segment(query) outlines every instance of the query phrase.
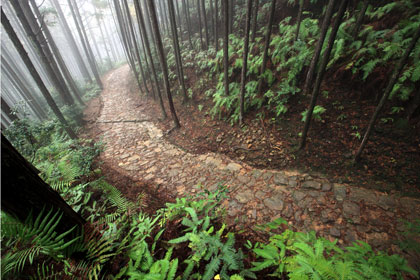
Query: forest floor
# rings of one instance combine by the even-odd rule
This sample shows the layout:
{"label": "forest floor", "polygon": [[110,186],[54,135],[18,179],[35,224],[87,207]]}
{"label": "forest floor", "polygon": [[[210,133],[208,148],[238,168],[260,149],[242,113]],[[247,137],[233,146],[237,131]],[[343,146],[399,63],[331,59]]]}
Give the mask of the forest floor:
{"label": "forest floor", "polygon": [[[216,189],[220,184],[227,185],[228,197],[223,202],[229,224],[238,228],[251,230],[255,225],[267,222],[279,217],[285,218],[294,229],[301,231],[316,230],[318,234],[330,239],[337,238],[340,244],[348,244],[356,240],[368,241],[373,247],[383,249],[400,254],[398,243],[399,233],[405,230],[403,220],[413,221],[420,218],[420,199],[404,196],[399,192],[385,193],[340,182],[318,173],[306,173],[290,168],[287,160],[281,170],[271,170],[264,166],[259,168],[245,162],[253,147],[256,136],[252,136],[239,147],[232,143],[223,147],[248,151],[242,162],[241,157],[233,159],[227,155],[213,152],[204,148],[188,150],[188,145],[193,148],[192,141],[205,143],[209,141],[199,131],[191,130],[192,120],[206,124],[205,129],[211,121],[213,129],[219,132],[209,138],[219,144],[226,141],[227,127],[223,127],[218,131],[218,123],[206,118],[185,120],[183,112],[180,115],[182,128],[167,135],[165,128],[170,126],[170,121],[159,122],[160,114],[156,110],[152,100],[138,94],[129,66],[125,65],[108,73],[103,79],[105,88],[99,97],[91,101],[85,112],[86,131],[84,136],[103,142],[104,149],[99,158],[102,163],[101,168],[108,181],[116,186],[130,199],[136,200],[139,194],[145,194],[146,209],[152,212],[174,198],[200,192],[199,184],[211,191]],[[264,137],[273,150],[282,144],[278,142],[273,143],[264,123],[254,125],[259,137]],[[179,139],[189,139],[186,145],[179,145]],[[284,154],[286,159],[292,155]]]}

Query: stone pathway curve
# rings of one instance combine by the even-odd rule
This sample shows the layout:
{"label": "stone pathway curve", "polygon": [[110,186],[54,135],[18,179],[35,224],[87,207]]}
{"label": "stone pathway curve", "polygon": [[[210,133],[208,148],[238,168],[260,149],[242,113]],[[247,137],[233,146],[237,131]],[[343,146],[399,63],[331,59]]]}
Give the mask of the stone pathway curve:
{"label": "stone pathway curve", "polygon": [[105,89],[101,95],[103,106],[95,125],[102,131],[99,135],[105,145],[105,150],[100,156],[102,160],[117,166],[118,171],[134,180],[146,180],[156,185],[162,190],[167,191],[176,196],[197,192],[194,187],[201,183],[212,191],[219,183],[227,184],[230,191],[228,200],[224,202],[230,222],[237,223],[258,224],[282,217],[299,230],[315,230],[327,238],[337,238],[341,244],[348,244],[352,241],[363,240],[378,248],[391,248],[397,250],[395,244],[398,232],[404,230],[402,219],[413,220],[420,217],[420,200],[400,196],[396,194],[390,195],[371,190],[332,183],[326,178],[313,176],[295,171],[281,171],[257,169],[240,162],[234,161],[223,155],[211,153],[200,155],[192,154],[181,150],[164,139],[163,134],[136,105],[141,98],[134,92],[130,92],[130,71],[127,65],[117,69],[108,76],[105,82]]}

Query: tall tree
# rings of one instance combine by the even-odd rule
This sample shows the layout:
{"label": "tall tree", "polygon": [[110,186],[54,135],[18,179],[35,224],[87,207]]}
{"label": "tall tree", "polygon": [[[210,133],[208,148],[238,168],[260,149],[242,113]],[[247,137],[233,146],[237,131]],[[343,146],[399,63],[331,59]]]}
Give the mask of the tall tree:
{"label": "tall tree", "polygon": [[62,212],[63,216],[56,228],[60,233],[64,233],[75,226],[81,228],[87,222],[64,201],[62,197],[38,176],[37,171],[10,143],[2,133],[1,135],[1,164],[3,174],[7,174],[7,176],[2,176],[2,188],[1,205],[2,210],[17,218],[21,221],[24,222],[31,211],[34,217],[38,216],[44,208],[53,208]]}
{"label": "tall tree", "polygon": [[187,5],[186,0],[182,0],[182,5],[184,12],[184,16],[185,16],[188,33],[188,38],[191,50],[192,48],[193,50],[193,46],[191,38],[191,23],[190,18],[189,7]]}
{"label": "tall tree", "polygon": [[299,0],[299,9],[297,19],[297,21],[296,26],[297,24],[295,36],[295,41],[297,41],[299,36],[300,27],[302,19],[303,9],[304,4],[304,0]]}
{"label": "tall tree", "polygon": [[244,37],[244,41],[243,60],[241,76],[240,95],[240,117],[239,119],[241,126],[243,122],[244,110],[245,88],[245,87],[247,72],[247,65],[249,46],[249,40],[250,26],[251,20],[252,4],[252,0],[248,0],[247,7],[246,20],[246,24]]}
{"label": "tall tree", "polygon": [[97,83],[101,90],[102,88],[103,90],[103,85],[99,74],[94,56],[87,36],[86,31],[84,27],[83,22],[78,9],[77,4],[74,0],[68,0],[68,4],[70,8],[72,14],[80,40],[85,51],[88,62],[93,73],[95,78],[96,83]]}
{"label": "tall tree", "polygon": [[30,0],[31,5],[34,12],[39,22],[39,25],[44,33],[48,43],[51,47],[52,52],[61,70],[66,81],[70,88],[73,92],[74,96],[79,103],[79,104],[84,105],[84,103],[81,97],[81,93],[68,69],[66,64],[63,59],[61,54],[50,32],[48,27],[43,19],[41,14],[38,9],[38,7],[35,2],[35,0]]}
{"label": "tall tree", "polygon": [[162,117],[165,119],[167,116],[163,103],[163,101],[160,90],[159,86],[159,82],[156,70],[153,62],[153,58],[149,42],[147,35],[146,27],[141,7],[139,3],[139,0],[134,0],[135,7],[137,15],[137,17],[141,31],[143,34],[143,38],[146,49],[147,54],[149,58],[150,64],[155,82],[156,92],[156,96],[158,97],[159,101],[160,109],[161,107]]}
{"label": "tall tree", "polygon": [[151,18],[153,32],[155,33],[155,37],[156,41],[157,49],[161,64],[163,73],[163,77],[167,96],[170,110],[174,123],[174,128],[179,128],[180,124],[174,108],[171,92],[168,74],[168,69],[162,42],[161,36],[159,31],[157,19],[156,12],[154,5],[154,0],[147,0],[149,10]]}
{"label": "tall tree", "polygon": [[272,26],[274,21],[274,17],[276,4],[276,0],[272,0],[271,2],[271,6],[269,19],[266,31],[265,38],[265,45],[263,53],[263,60],[260,71],[260,76],[258,84],[257,92],[260,94],[262,90],[263,79],[262,76],[265,73],[268,56],[268,51],[270,44],[272,30]]}
{"label": "tall tree", "polygon": [[259,0],[256,0],[255,3],[254,11],[253,16],[252,33],[251,42],[254,44],[256,35],[258,22],[257,21],[259,5]]}
{"label": "tall tree", "polygon": [[187,99],[187,92],[184,79],[183,67],[182,62],[182,58],[180,52],[178,37],[175,18],[175,12],[173,2],[173,0],[168,0],[169,15],[171,24],[172,33],[174,49],[176,59],[178,79],[182,90],[183,98],[184,103]]}
{"label": "tall tree", "polygon": [[207,19],[205,5],[205,0],[201,0],[201,9],[203,14],[203,18],[205,29],[205,35],[206,49],[208,49],[209,41],[209,33]]}
{"label": "tall tree", "polygon": [[403,69],[411,53],[415,47],[420,36],[420,28],[417,28],[414,33],[410,43],[406,50],[394,69],[393,73],[384,92],[384,93],[369,122],[368,127],[364,135],[363,139],[354,159],[355,162],[358,162],[370,136],[373,128],[381,111],[384,106],[386,101],[389,97],[389,96]]}
{"label": "tall tree", "polygon": [[26,67],[31,74],[38,86],[42,94],[45,98],[48,104],[63,126],[70,138],[74,139],[78,138],[74,132],[68,124],[64,117],[51,96],[47,88],[35,68],[23,46],[19,40],[8,19],[3,10],[3,7],[1,7],[1,22],[5,30],[13,44],[18,52]]}
{"label": "tall tree", "polygon": [[215,47],[216,53],[218,52],[219,42],[219,23],[218,16],[219,12],[218,5],[219,0],[215,0],[215,11],[214,15],[215,19]]}
{"label": "tall tree", "polygon": [[303,91],[304,94],[308,94],[310,90],[312,87],[312,82],[314,77],[315,69],[319,59],[324,41],[327,34],[333,12],[334,7],[337,0],[329,0],[326,13],[321,27],[321,32],[315,48],[313,57],[312,57],[309,69],[307,73],[304,86]]}
{"label": "tall tree", "polygon": [[[63,101],[68,105],[72,105],[74,102],[57,66],[49,49],[49,46],[45,44],[45,39],[42,34],[42,32],[39,32],[40,28],[36,23],[35,19],[29,7],[27,2],[12,1],[11,3],[15,11],[17,17],[26,34],[30,39],[46,71],[59,95],[61,96]],[[37,33],[39,37],[35,34]],[[20,5],[24,5],[23,7]]]}
{"label": "tall tree", "polygon": [[89,82],[92,82],[92,79],[83,59],[81,55],[75,40],[70,29],[66,19],[58,2],[58,0],[51,0],[52,5],[54,6],[57,12],[59,21],[64,31],[64,34],[77,61],[77,65],[85,79]]}
{"label": "tall tree", "polygon": [[328,42],[318,71],[312,95],[310,104],[306,114],[304,129],[302,135],[300,144],[299,149],[301,149],[305,147],[307,135],[312,117],[313,111],[315,107],[316,103],[320,90],[321,83],[325,72],[326,67],[328,63],[330,55],[338,30],[343,18],[348,2],[348,0],[342,0],[336,18],[334,22]]}
{"label": "tall tree", "polygon": [[369,1],[367,0],[363,0],[361,8],[357,16],[357,18],[352,31],[351,33],[352,33],[353,38],[356,38],[363,22],[364,17],[368,6],[369,5]]}
{"label": "tall tree", "polygon": [[224,77],[225,91],[225,95],[228,96],[229,94],[229,77],[228,73],[229,67],[229,55],[228,51],[229,33],[229,14],[228,1],[224,1],[223,9],[224,15],[224,41],[223,45],[224,59]]}

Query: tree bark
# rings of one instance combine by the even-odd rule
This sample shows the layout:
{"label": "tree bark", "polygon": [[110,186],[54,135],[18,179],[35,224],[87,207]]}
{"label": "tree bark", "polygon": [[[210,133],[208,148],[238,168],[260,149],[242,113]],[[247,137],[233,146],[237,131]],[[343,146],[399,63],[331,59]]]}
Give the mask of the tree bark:
{"label": "tree bark", "polygon": [[87,57],[90,66],[95,78],[96,83],[97,83],[101,90],[102,88],[103,90],[103,85],[101,80],[93,54],[83,23],[83,22],[79,13],[78,8],[76,2],[72,0],[68,0],[68,4],[70,8],[76,27],[78,33]]}
{"label": "tree bark", "polygon": [[265,45],[263,55],[263,61],[261,66],[259,82],[258,83],[257,93],[261,95],[263,80],[263,78],[261,77],[264,73],[266,69],[266,65],[268,57],[268,51],[270,44],[272,28],[274,17],[276,4],[276,0],[272,0],[270,13],[269,20],[267,27],[267,29],[265,39]]}
{"label": "tree bark", "polygon": [[250,27],[252,8],[252,0],[248,0],[246,18],[246,24],[244,38],[244,39],[243,62],[241,76],[240,97],[240,116],[239,120],[241,125],[243,124],[244,110],[245,88],[246,79],[247,73],[247,63],[249,47],[249,41]]}
{"label": "tree bark", "polygon": [[348,2],[348,0],[342,0],[335,20],[332,29],[325,52],[320,65],[316,79],[315,84],[312,95],[311,100],[306,117],[304,129],[302,133],[302,136],[300,144],[299,149],[301,149],[305,147],[307,135],[312,117],[313,111],[320,91],[320,87],[325,71],[326,67],[328,63],[331,51],[333,47],[337,32],[342,21]]}
{"label": "tree bark", "polygon": [[56,228],[59,233],[63,233],[76,226],[80,228],[87,222],[67,204],[60,195],[39,177],[36,170],[10,143],[2,133],[1,138],[1,158],[2,172],[7,175],[2,177],[2,191],[1,202],[2,210],[17,218],[23,223],[31,211],[34,217],[38,216],[45,207],[47,211],[51,207],[62,212],[63,216]]}
{"label": "tree bark", "polygon": [[358,14],[356,21],[354,25],[354,29],[352,31],[352,36],[353,38],[357,38],[357,36],[362,24],[363,24],[363,20],[368,6],[369,5],[369,1],[367,0],[363,0],[361,9],[359,13]]}
{"label": "tree bark", "polygon": [[201,4],[201,9],[203,14],[203,18],[205,30],[205,37],[206,49],[208,49],[209,43],[209,33],[207,19],[206,11],[205,6],[205,0],[201,0],[202,6]]}
{"label": "tree bark", "polygon": [[255,3],[254,11],[253,16],[252,34],[251,41],[253,44],[255,41],[255,40],[257,29],[258,22],[257,21],[259,5],[259,0],[256,0]]}
{"label": "tree bark", "polygon": [[156,13],[153,0],[147,0],[149,11],[151,18],[152,28],[155,34],[157,49],[161,64],[163,73],[163,77],[166,91],[170,110],[174,123],[175,128],[179,128],[180,124],[174,108],[172,97],[170,89],[170,85],[168,75],[168,69],[167,65],[161,37],[159,31]]}
{"label": "tree bark", "polygon": [[140,5],[138,1],[140,0],[135,0],[134,2],[136,11],[137,13],[137,18],[139,22],[140,27],[143,34],[144,43],[145,45],[147,54],[149,58],[150,64],[155,82],[156,90],[156,94],[158,98],[162,113],[162,117],[165,119],[167,116],[163,103],[163,101],[158,83],[159,83],[158,78],[154,64],[150,46],[148,38],[145,24],[144,19]]}
{"label": "tree bark", "polygon": [[224,41],[223,45],[224,59],[224,77],[225,91],[225,95],[228,96],[229,94],[229,77],[228,73],[229,67],[229,60],[228,45],[229,37],[228,39],[229,33],[229,14],[228,1],[225,1],[223,6],[224,18]]}
{"label": "tree bark", "polygon": [[299,9],[297,19],[297,24],[295,36],[295,41],[297,41],[299,36],[300,27],[302,19],[303,9],[304,4],[304,0],[299,0]]}
{"label": "tree bark", "polygon": [[23,46],[19,40],[2,8],[1,10],[1,22],[5,30],[18,52],[26,67],[31,74],[40,89],[48,104],[63,126],[70,138],[74,139],[78,138],[74,132],[70,127],[62,114],[54,101],[45,85],[42,80],[31,61]]}
{"label": "tree bark", "polygon": [[232,34],[233,32],[234,13],[234,0],[227,0],[226,3],[228,4],[229,10],[229,34]]}
{"label": "tree bark", "polygon": [[197,10],[199,22],[199,26],[200,42],[201,50],[203,50],[203,45],[204,47],[203,43],[202,28],[201,14],[200,9],[201,11],[200,6],[200,0],[197,0]]}
{"label": "tree bark", "polygon": [[182,4],[186,20],[186,23],[188,31],[188,38],[191,50],[192,48],[193,50],[193,46],[191,38],[191,32],[192,34],[191,27],[191,23],[190,18],[189,7],[187,5],[186,0],[182,0]]}
{"label": "tree bark", "polygon": [[321,33],[316,45],[314,52],[306,78],[303,90],[303,94],[307,95],[312,87],[311,85],[314,77],[314,73],[321,53],[323,44],[326,36],[333,12],[334,7],[337,0],[329,0],[326,13],[323,21],[321,29]]}
{"label": "tree bark", "polygon": [[405,51],[402,58],[399,61],[395,68],[387,86],[381,99],[374,113],[371,118],[367,129],[365,133],[361,144],[355,156],[354,161],[357,162],[359,161],[364,148],[365,147],[370,136],[375,123],[385,103],[388,98],[404,67],[420,36],[420,28],[418,28],[413,35],[412,39],[409,45]]}
{"label": "tree bark", "polygon": [[211,19],[212,29],[211,29],[215,40],[215,27],[216,29],[215,22],[215,15],[214,17],[215,10],[213,0],[210,0],[209,4],[210,6],[211,11],[210,12]]}
{"label": "tree bark", "polygon": [[182,58],[180,52],[178,37],[175,18],[175,12],[174,7],[173,0],[168,0],[169,15],[172,29],[173,40],[174,50],[176,58],[176,61],[178,73],[178,78],[182,91],[183,97],[183,101],[186,102],[187,98],[187,92],[185,84],[184,77],[182,62]]}
{"label": "tree bark", "polygon": [[219,33],[218,35],[219,27],[218,29],[219,24],[218,15],[219,11],[218,6],[218,1],[220,0],[215,0],[215,11],[214,15],[215,19],[215,47],[216,53],[217,55],[219,44]]}
{"label": "tree bark", "polygon": [[81,55],[75,40],[69,27],[67,21],[57,0],[51,0],[52,5],[54,6],[57,12],[59,20],[64,31],[64,34],[72,50],[77,62],[77,65],[85,79],[86,80],[91,83],[92,79],[83,59]]}

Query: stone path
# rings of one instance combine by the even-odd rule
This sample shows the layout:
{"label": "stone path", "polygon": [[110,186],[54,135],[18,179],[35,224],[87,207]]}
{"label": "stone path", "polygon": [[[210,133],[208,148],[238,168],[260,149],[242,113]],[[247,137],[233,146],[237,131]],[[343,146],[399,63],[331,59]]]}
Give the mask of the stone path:
{"label": "stone path", "polygon": [[404,230],[402,219],[413,220],[420,217],[420,201],[412,198],[401,197],[397,194],[389,195],[375,191],[330,182],[327,178],[317,177],[295,171],[279,171],[255,169],[243,163],[234,161],[222,155],[212,153],[197,155],[186,152],[174,146],[164,139],[163,134],[135,104],[139,104],[139,97],[130,91],[129,66],[123,66],[109,75],[105,82],[105,89],[101,96],[103,105],[100,115],[95,124],[102,131],[100,135],[105,145],[105,149],[101,156],[102,160],[117,166],[118,171],[136,180],[146,180],[177,196],[196,192],[195,186],[201,183],[211,190],[221,183],[226,184],[230,191],[230,199],[224,202],[230,222],[243,223],[254,225],[282,217],[299,230],[316,230],[320,235],[330,238],[337,238],[339,242],[346,244],[356,240],[363,240],[378,248],[390,248],[397,251],[395,244],[398,232]]}

